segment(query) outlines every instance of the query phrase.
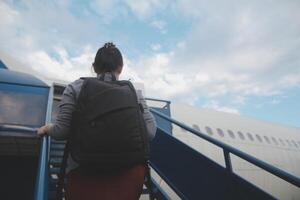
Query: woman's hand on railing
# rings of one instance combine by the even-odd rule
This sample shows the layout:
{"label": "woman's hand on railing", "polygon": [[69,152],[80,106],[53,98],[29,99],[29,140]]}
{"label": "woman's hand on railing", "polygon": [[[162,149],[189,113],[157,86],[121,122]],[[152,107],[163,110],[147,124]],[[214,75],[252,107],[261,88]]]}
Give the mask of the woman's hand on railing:
{"label": "woman's hand on railing", "polygon": [[49,130],[52,126],[52,124],[49,124],[45,125],[37,129],[37,134],[38,136],[42,136],[46,135]]}

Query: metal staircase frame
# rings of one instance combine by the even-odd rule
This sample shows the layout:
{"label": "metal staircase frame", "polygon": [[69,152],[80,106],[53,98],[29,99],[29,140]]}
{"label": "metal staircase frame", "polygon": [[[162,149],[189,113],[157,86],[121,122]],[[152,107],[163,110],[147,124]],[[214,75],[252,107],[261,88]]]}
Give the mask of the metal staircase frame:
{"label": "metal staircase frame", "polygon": [[[256,166],[280,178],[291,184],[300,188],[300,181],[299,177],[297,177],[285,171],[271,165],[250,155],[235,148],[198,131],[197,130],[186,125],[152,108],[151,111],[155,116],[159,116],[160,119],[163,119],[170,123],[174,124],[209,142],[219,147],[223,150],[223,154],[227,173],[230,175],[237,176],[233,171],[230,154],[232,154],[242,159],[247,161]],[[181,199],[189,199],[186,194],[184,194],[176,184],[177,183],[172,182],[170,177],[166,176],[163,172],[161,172],[159,168],[156,164],[151,162],[151,156],[150,158],[150,163],[152,167],[161,177],[173,190]],[[158,126],[158,133],[161,132],[168,135],[169,139],[180,141],[175,138],[166,130]],[[246,184],[251,184],[245,180],[241,177],[237,177],[243,182],[246,181]],[[160,187],[157,187],[160,193],[164,193],[163,192]],[[275,197],[270,196],[265,198],[275,199]],[[258,188],[257,189],[264,193],[264,191]],[[257,187],[253,185],[254,189]],[[269,194],[265,193],[267,196]]]}
{"label": "metal staircase frame", "polygon": [[[233,154],[274,175],[300,188],[300,180],[299,178],[254,157],[222,142],[204,134],[172,118],[153,109],[150,111],[155,115],[190,132],[203,139],[223,149],[224,158],[226,166],[227,173],[234,175],[232,168],[231,159],[230,154]],[[49,183],[50,151],[51,139],[47,136],[42,138],[41,143],[39,162],[38,172],[36,180],[35,200],[47,200],[48,198]],[[159,166],[154,165],[150,159],[150,163],[152,167],[163,179],[174,191],[180,198],[184,199],[188,199],[186,194],[183,194],[180,190],[175,184],[170,181],[170,179],[161,172],[160,173]],[[152,183],[154,186],[154,190],[156,198],[157,199],[167,200],[171,199],[154,179],[152,178]],[[53,98],[53,88],[52,86],[49,93],[46,123],[49,123],[51,119],[51,109]],[[160,132],[168,133],[167,131],[159,128]],[[169,136],[174,138],[176,140],[170,133]],[[148,99],[151,100],[156,100],[154,99]]]}
{"label": "metal staircase frame", "polygon": [[[37,173],[35,190],[34,199],[37,200],[47,200],[48,198],[48,193],[49,171],[50,141],[51,143],[50,138],[49,136],[43,136],[41,140],[41,144],[39,158],[38,172]],[[50,87],[48,98],[48,101],[46,115],[45,124],[47,124],[51,122],[52,103],[53,101],[53,87]]]}

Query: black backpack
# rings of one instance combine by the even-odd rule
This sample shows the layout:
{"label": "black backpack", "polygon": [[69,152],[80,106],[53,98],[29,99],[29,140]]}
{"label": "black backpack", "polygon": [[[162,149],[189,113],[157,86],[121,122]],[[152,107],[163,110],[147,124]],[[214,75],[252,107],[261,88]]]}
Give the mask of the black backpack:
{"label": "black backpack", "polygon": [[149,158],[149,144],[147,138],[147,132],[142,113],[143,111],[142,106],[138,103],[136,91],[130,81],[115,81],[107,82],[94,78],[85,78],[76,105],[76,109],[73,114],[72,118],[69,142],[69,150],[72,157],[79,164],[80,168],[110,171],[121,169],[146,162]]}

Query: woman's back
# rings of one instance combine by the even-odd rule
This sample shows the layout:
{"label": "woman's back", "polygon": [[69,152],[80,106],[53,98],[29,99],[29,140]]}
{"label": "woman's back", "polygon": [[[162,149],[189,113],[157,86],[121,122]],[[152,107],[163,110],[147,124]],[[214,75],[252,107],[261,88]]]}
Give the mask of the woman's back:
{"label": "woman's back", "polygon": [[[121,169],[113,173],[83,173],[78,163],[73,160],[72,156],[68,155],[67,168],[66,172],[68,178],[66,192],[68,199],[104,199],[108,200],[117,199],[131,200],[138,199],[142,191],[146,167],[145,163],[138,163]],[[76,109],[79,96],[83,89],[82,88],[84,81],[85,80],[79,79],[67,86],[62,96],[61,103],[59,106],[59,112],[55,123],[51,125],[47,125],[38,129],[38,134],[42,135],[46,133],[56,139],[62,140],[69,139],[72,133],[72,121],[74,112]],[[121,73],[123,64],[122,57],[118,49],[112,43],[106,43],[103,47],[99,49],[95,58],[93,65],[98,77],[104,79],[101,81],[109,82],[114,81],[114,78],[118,79],[120,73]],[[137,94],[137,102],[142,106],[143,110],[142,117],[144,121],[147,135],[149,141],[154,137],[156,130],[156,124],[154,118],[150,112],[145,100],[139,91]]]}

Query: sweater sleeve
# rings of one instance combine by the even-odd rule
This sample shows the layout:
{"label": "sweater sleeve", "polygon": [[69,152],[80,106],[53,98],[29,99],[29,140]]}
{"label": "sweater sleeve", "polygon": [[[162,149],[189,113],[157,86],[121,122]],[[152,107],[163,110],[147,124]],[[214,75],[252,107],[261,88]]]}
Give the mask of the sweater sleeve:
{"label": "sweater sleeve", "polygon": [[156,122],[154,117],[150,111],[150,110],[147,104],[146,105],[146,101],[142,94],[142,92],[141,90],[137,90],[138,103],[139,102],[142,106],[144,111],[143,116],[143,117],[145,121],[146,126],[148,134],[148,140],[151,141],[155,136],[157,127]]}
{"label": "sweater sleeve", "polygon": [[64,140],[68,138],[70,127],[71,125],[72,115],[75,109],[76,101],[77,98],[79,94],[83,82],[84,81],[80,79],[68,85],[64,91],[62,97],[61,96],[61,101],[59,105],[59,111],[55,122],[49,129],[47,133],[55,139],[60,140]]}

